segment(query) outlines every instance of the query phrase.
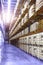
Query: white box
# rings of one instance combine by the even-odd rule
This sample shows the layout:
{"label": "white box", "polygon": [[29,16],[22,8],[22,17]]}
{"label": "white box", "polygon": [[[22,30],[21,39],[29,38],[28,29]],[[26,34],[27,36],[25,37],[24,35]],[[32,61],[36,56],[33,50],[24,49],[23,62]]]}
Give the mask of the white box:
{"label": "white box", "polygon": [[37,35],[35,33],[33,36],[33,40],[32,44],[37,44]]}
{"label": "white box", "polygon": [[39,58],[43,60],[43,47],[39,47]]}
{"label": "white box", "polygon": [[22,35],[25,35],[25,30],[23,30],[22,33]]}
{"label": "white box", "polygon": [[27,38],[25,37],[21,38],[23,39],[23,43],[27,43]]}
{"label": "white box", "polygon": [[36,0],[36,4],[38,4],[43,1],[43,0]]}
{"label": "white box", "polygon": [[39,33],[39,45],[43,45],[43,32],[41,33]]}
{"label": "white box", "polygon": [[25,34],[28,34],[29,32],[29,28],[28,26],[25,30]]}
{"label": "white box", "polygon": [[36,34],[36,44],[39,45],[43,45],[43,32]]}
{"label": "white box", "polygon": [[21,21],[21,25],[24,25],[24,17]]}
{"label": "white box", "polygon": [[27,42],[28,44],[32,44],[33,43],[33,39],[31,34],[30,36],[27,37]]}
{"label": "white box", "polygon": [[24,4],[24,8],[28,7],[29,3],[28,1]]}
{"label": "white box", "polygon": [[29,12],[29,19],[35,12],[35,4],[34,4],[30,7]]}
{"label": "white box", "polygon": [[32,49],[33,47],[29,45],[28,46],[28,53],[32,54]]}
{"label": "white box", "polygon": [[21,48],[23,51],[23,44],[21,44]]}
{"label": "white box", "polygon": [[30,32],[34,31],[38,29],[39,22],[37,22],[33,23],[30,27]]}
{"label": "white box", "polygon": [[27,37],[25,37],[25,43],[27,43]]}
{"label": "white box", "polygon": [[28,13],[27,12],[24,18],[25,23],[29,17]]}
{"label": "white box", "polygon": [[28,52],[28,45],[25,45],[24,43],[24,51],[27,52]]}
{"label": "white box", "polygon": [[43,0],[38,0],[40,1],[36,0],[36,11],[40,9],[41,6],[43,6]]}

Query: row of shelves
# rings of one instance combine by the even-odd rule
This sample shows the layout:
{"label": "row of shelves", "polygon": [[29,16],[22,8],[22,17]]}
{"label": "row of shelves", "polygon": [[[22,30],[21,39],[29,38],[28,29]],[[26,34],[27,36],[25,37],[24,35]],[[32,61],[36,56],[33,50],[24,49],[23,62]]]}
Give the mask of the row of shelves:
{"label": "row of shelves", "polygon": [[43,32],[42,32],[32,35],[27,36],[19,38],[18,43],[20,43],[23,44],[21,43],[32,45],[40,45],[38,46],[42,45],[43,47]]}
{"label": "row of shelves", "polygon": [[[16,42],[15,45],[18,45],[19,48],[28,53],[29,53],[34,56],[42,60],[43,60],[43,1],[41,0],[31,0],[29,4],[28,3],[28,7],[25,11],[25,12],[22,13],[15,24],[16,24],[13,28],[12,32],[10,32],[9,37],[9,41],[14,43],[15,42]],[[25,7],[25,6],[24,5],[24,7]],[[26,16],[26,17],[25,18],[25,16]]]}
{"label": "row of shelves", "polygon": [[25,15],[28,11],[28,7],[26,7],[21,15],[20,14],[16,22],[12,28],[9,34],[9,36],[16,27]]}
{"label": "row of shelves", "polygon": [[[10,36],[10,37],[16,34],[27,27],[27,26],[31,24],[33,20],[35,20],[43,18],[43,15],[40,14],[43,13],[43,5],[40,9],[40,10],[37,11],[30,19],[28,18],[24,24],[18,29],[16,31],[14,30]],[[20,21],[19,20],[19,22],[20,22]],[[16,29],[16,28],[15,27],[15,29]]]}
{"label": "row of shelves", "polygon": [[27,34],[16,36],[11,37],[10,40],[10,41],[15,39],[19,39],[19,38],[27,36],[36,34],[42,32],[43,32],[43,30],[35,30],[37,31],[30,32]]}
{"label": "row of shelves", "polygon": [[[43,32],[43,19],[42,19],[37,22],[35,22],[28,27],[27,27],[23,30],[17,34],[13,36],[10,40],[13,39],[11,40],[15,39],[19,39],[18,38],[30,35],[36,34],[42,32]],[[33,29],[33,27],[34,27],[34,28]]]}
{"label": "row of shelves", "polygon": [[31,45],[25,45],[20,43],[19,45],[20,49],[21,49],[26,52],[32,55],[33,56],[38,58],[39,59],[43,60],[43,46],[41,47],[42,46],[37,46],[33,45],[35,46]]}

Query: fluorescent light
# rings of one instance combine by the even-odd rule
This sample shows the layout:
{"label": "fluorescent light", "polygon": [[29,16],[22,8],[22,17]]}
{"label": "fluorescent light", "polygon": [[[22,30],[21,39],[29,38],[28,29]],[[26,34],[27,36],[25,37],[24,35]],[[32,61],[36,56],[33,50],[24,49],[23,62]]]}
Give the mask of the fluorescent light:
{"label": "fluorescent light", "polygon": [[8,0],[8,12],[10,10],[10,6],[11,0]]}
{"label": "fluorescent light", "polygon": [[10,8],[11,0],[8,0],[8,10],[6,16],[6,20],[8,24],[10,21],[11,16],[10,12]]}
{"label": "fluorescent light", "polygon": [[14,12],[14,17],[16,12],[19,2],[21,2],[19,1],[21,0],[17,0],[17,1]]}

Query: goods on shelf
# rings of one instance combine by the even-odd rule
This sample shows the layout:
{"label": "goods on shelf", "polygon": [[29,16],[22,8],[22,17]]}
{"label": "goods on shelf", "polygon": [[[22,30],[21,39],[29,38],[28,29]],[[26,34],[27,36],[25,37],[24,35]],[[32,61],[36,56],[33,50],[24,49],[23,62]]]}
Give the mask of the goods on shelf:
{"label": "goods on shelf", "polygon": [[38,28],[41,30],[43,30],[43,19],[41,20],[39,20],[39,24]]}
{"label": "goods on shelf", "polygon": [[27,0],[24,5],[24,9],[25,8],[29,6],[29,2]]}
{"label": "goods on shelf", "polygon": [[29,17],[29,13],[26,13],[25,17],[24,15],[24,24],[26,22]]}
{"label": "goods on shelf", "polygon": [[27,37],[27,42],[28,44],[32,44],[32,36],[30,35],[28,36]]}
{"label": "goods on shelf", "polygon": [[35,46],[33,46],[32,51],[32,55],[38,57],[39,55],[39,47]]}
{"label": "goods on shelf", "polygon": [[43,47],[39,47],[39,56],[38,57],[43,60]]}
{"label": "goods on shelf", "polygon": [[24,37],[24,42],[27,43],[27,37]]}
{"label": "goods on shelf", "polygon": [[32,54],[32,50],[34,50],[32,48],[34,47],[29,45],[28,46],[28,53]]}
{"label": "goods on shelf", "polygon": [[25,34],[25,30],[23,30],[22,33],[23,36]]}
{"label": "goods on shelf", "polygon": [[26,29],[25,27],[25,34],[28,34],[30,30],[28,26]]}
{"label": "goods on shelf", "polygon": [[33,43],[31,44],[36,44],[37,42],[37,35],[35,34],[31,37],[33,37]]}
{"label": "goods on shelf", "polygon": [[38,29],[39,22],[36,22],[31,25],[30,26],[30,32],[34,31]]}
{"label": "goods on shelf", "polygon": [[29,18],[34,15],[35,11],[35,4],[34,4],[30,7],[29,12]]}
{"label": "goods on shelf", "polygon": [[41,33],[39,33],[39,39],[36,41],[39,42],[39,45],[43,45],[43,32]]}
{"label": "goods on shelf", "polygon": [[[28,53],[32,54],[32,55],[37,57],[43,60],[43,32],[37,33],[38,32],[42,30],[43,31],[43,19],[39,20],[39,18],[37,18],[37,14],[38,14],[38,12],[41,12],[39,9],[43,6],[43,0],[31,0],[30,4],[28,1],[30,0],[28,0],[27,2],[24,3],[23,8],[21,7],[21,14],[19,15],[19,17],[16,22],[14,27],[15,29],[13,31],[14,31],[14,33],[18,33],[14,36],[14,39],[17,39],[18,38],[19,49],[20,48]],[[28,6],[28,9],[30,11],[26,12],[26,10]],[[32,25],[30,21],[32,20],[32,21],[34,21]],[[28,21],[29,21],[29,28],[27,24],[28,24]],[[36,17],[34,20],[34,15],[36,15],[35,17]],[[37,20],[36,22],[35,19]],[[38,11],[36,12],[36,11]],[[22,17],[22,16],[24,16]],[[23,26],[25,26],[23,27]],[[35,2],[36,1],[36,2]],[[32,2],[32,3],[31,2]],[[34,3],[33,2],[34,2]],[[26,13],[25,12],[26,12]],[[40,16],[40,15],[39,15]],[[38,20],[37,20],[38,19]],[[39,20],[39,21],[38,21]],[[17,25],[17,26],[16,25]],[[35,34],[34,33],[35,33]],[[37,33],[37,34],[36,34]],[[30,35],[29,35],[30,34]],[[27,36],[26,36],[27,35]],[[20,37],[21,36],[21,37]]]}
{"label": "goods on shelf", "polygon": [[43,0],[36,0],[36,11],[40,9],[41,6],[42,8],[43,4]]}
{"label": "goods on shelf", "polygon": [[23,27],[24,23],[24,17],[21,21],[21,24]]}
{"label": "goods on shelf", "polygon": [[26,52],[28,52],[28,45],[24,44],[23,48],[24,46],[23,50]]}

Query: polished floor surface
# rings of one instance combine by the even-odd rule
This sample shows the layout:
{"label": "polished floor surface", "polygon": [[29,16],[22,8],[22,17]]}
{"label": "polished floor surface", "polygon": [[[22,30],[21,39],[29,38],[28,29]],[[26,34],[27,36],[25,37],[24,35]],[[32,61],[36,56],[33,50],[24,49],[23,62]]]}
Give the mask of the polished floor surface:
{"label": "polished floor surface", "polygon": [[0,65],[43,65],[43,62],[33,57],[32,56],[27,54],[14,46],[13,46],[9,44],[5,44],[4,49],[3,57],[2,61]]}

